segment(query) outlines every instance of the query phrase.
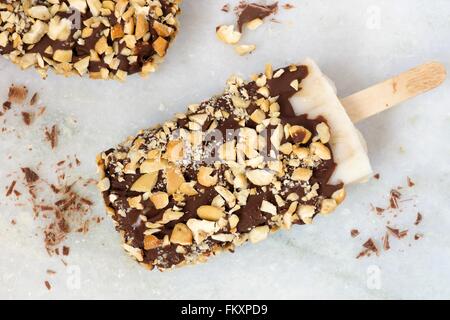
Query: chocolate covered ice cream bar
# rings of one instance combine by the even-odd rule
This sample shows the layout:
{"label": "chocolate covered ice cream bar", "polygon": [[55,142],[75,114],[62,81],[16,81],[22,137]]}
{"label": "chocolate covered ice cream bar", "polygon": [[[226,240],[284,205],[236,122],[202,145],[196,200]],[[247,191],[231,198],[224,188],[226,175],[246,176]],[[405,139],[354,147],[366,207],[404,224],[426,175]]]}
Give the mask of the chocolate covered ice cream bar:
{"label": "chocolate covered ice cream bar", "polygon": [[[209,257],[225,250],[234,252],[235,248],[247,242],[257,243],[279,229],[289,229],[293,225],[310,224],[317,215],[329,215],[345,198],[344,185],[366,180],[372,173],[364,142],[337,96],[333,87],[314,62],[308,59],[304,63],[277,69],[267,65],[264,73],[255,76],[248,82],[234,76],[228,81],[224,93],[201,103],[189,106],[188,111],[159,126],[141,131],[118,146],[102,153],[96,158],[101,174],[99,185],[108,211],[123,239],[125,250],[143,265],[161,270],[205,261]],[[354,95],[347,102],[354,118],[375,113],[375,107],[357,112]],[[402,88],[407,83],[400,83],[398,90]],[[381,86],[373,90],[386,90]]]}
{"label": "chocolate covered ice cream bar", "polygon": [[116,0],[112,1],[90,0],[42,1],[32,0],[22,1],[4,0],[0,2],[0,54],[24,69],[34,66],[42,76],[46,76],[49,66],[58,73],[66,75],[77,74],[81,75],[88,74],[95,79],[115,79],[124,80],[128,75],[140,72],[143,76],[154,71],[165,55],[170,44],[176,36],[178,29],[177,17],[180,11],[179,6],[180,0]]}

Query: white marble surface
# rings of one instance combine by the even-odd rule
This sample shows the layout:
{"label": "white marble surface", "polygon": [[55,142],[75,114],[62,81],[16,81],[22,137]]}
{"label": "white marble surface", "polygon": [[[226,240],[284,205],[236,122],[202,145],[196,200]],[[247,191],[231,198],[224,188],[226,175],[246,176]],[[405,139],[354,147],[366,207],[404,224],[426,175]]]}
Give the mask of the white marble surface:
{"label": "white marble surface", "polygon": [[[349,197],[333,216],[317,219],[314,225],[276,234],[262,244],[241,247],[236,254],[224,254],[203,265],[163,273],[146,271],[133,262],[122,250],[111,222],[107,219],[84,236],[75,234],[66,241],[71,248],[67,269],[58,259],[48,258],[30,212],[12,207],[0,194],[0,298],[202,298],[285,298],[289,299],[318,298],[450,298],[450,284],[450,84],[448,80],[441,88],[357,125],[367,138],[374,170],[381,173],[381,180],[348,188]],[[34,164],[40,160],[53,161],[63,155],[76,153],[82,161],[80,173],[95,177],[95,154],[114,145],[143,127],[150,126],[185,108],[187,104],[199,101],[221,91],[227,77],[232,73],[248,74],[261,71],[267,61],[279,66],[299,61],[306,56],[311,56],[336,83],[340,95],[344,96],[428,60],[440,60],[450,68],[450,2],[446,0],[378,0],[320,0],[288,1],[297,7],[291,11],[281,10],[277,18],[282,23],[266,23],[259,30],[245,34],[243,42],[257,44],[255,54],[239,58],[232,49],[215,40],[215,25],[234,22],[234,15],[220,12],[225,0],[185,0],[181,19],[182,29],[163,66],[149,79],[131,78],[126,83],[96,82],[74,78],[66,79],[52,75],[44,82],[32,71],[23,72],[0,58],[0,94],[3,99],[11,82],[25,84],[32,90],[39,90],[48,109],[47,115],[27,130],[18,129],[23,137],[19,144],[10,134],[0,134],[1,187],[8,185],[7,174],[21,166]],[[417,185],[406,194],[417,196],[394,221],[400,225],[411,226],[417,210],[423,211],[424,221],[419,229],[426,236],[420,241],[392,241],[392,249],[378,257],[355,260],[361,244],[368,236],[381,236],[384,224],[370,210],[370,204],[384,205],[391,187],[405,184],[405,176],[413,177]],[[42,127],[56,121],[66,129],[56,154],[51,153],[39,134]],[[364,233],[357,239],[350,239],[349,232],[355,226]],[[99,203],[101,198],[93,188],[87,193]],[[49,267],[58,273],[51,278],[44,273]],[[105,215],[102,206],[97,205],[94,214]],[[50,292],[42,284],[49,279],[53,287]],[[77,125],[67,125],[67,119],[77,119]],[[18,219],[17,226],[10,226],[10,218]],[[72,280],[79,274],[80,286]],[[24,143],[34,146],[29,152]]]}

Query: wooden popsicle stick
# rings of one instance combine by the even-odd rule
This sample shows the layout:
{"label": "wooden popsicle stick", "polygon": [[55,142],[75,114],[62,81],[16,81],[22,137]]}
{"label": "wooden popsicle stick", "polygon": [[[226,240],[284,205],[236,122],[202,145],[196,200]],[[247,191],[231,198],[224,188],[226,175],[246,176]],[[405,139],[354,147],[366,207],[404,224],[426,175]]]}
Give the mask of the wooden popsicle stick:
{"label": "wooden popsicle stick", "polygon": [[446,75],[446,70],[444,65],[438,62],[429,62],[405,72],[393,78],[380,83],[342,99],[340,99],[349,116],[354,123],[384,111],[407,100],[437,87],[444,82]]}

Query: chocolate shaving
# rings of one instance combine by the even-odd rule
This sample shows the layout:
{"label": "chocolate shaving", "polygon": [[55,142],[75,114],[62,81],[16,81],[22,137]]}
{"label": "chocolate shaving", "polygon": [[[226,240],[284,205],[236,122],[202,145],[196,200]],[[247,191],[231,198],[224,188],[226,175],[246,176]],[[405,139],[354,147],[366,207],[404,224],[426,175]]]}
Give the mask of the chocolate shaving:
{"label": "chocolate shaving", "polygon": [[52,149],[54,149],[57,147],[58,139],[58,135],[59,133],[57,125],[55,124],[49,129],[50,128],[45,128],[45,135],[46,139],[50,144]]}
{"label": "chocolate shaving", "polygon": [[63,246],[63,252],[62,250],[63,256],[68,256],[70,252],[70,248],[66,246]]}
{"label": "chocolate shaving", "polygon": [[407,181],[408,187],[414,187],[415,185],[414,181],[409,177],[407,177]]}
{"label": "chocolate shaving", "polygon": [[5,112],[11,109],[11,102],[9,101],[7,101],[3,103],[3,109]]}
{"label": "chocolate shaving", "polygon": [[50,283],[48,282],[50,281],[45,281],[44,283],[46,288],[50,291],[51,289],[52,288]]}
{"label": "chocolate shaving", "polygon": [[39,98],[39,96],[37,92],[35,93],[34,93],[31,99],[29,104],[31,105],[29,106],[34,106],[37,102]]}
{"label": "chocolate shaving", "polygon": [[14,188],[16,184],[16,180],[13,180],[11,184],[7,190],[6,195],[6,197],[10,196],[13,193],[14,189]]}
{"label": "chocolate shaving", "polygon": [[414,240],[416,240],[416,241],[421,239],[422,237],[423,239],[423,234],[421,233],[416,233],[414,236]]}
{"label": "chocolate shaving", "polygon": [[283,9],[288,10],[295,8],[295,6],[291,4],[287,3],[282,5]]}
{"label": "chocolate shaving", "polygon": [[387,231],[385,235],[383,238],[383,247],[385,251],[391,250],[390,249],[389,234]]}
{"label": "chocolate shaving", "polygon": [[238,30],[242,33],[243,26],[247,23],[256,19],[263,19],[271,15],[276,13],[278,10],[278,1],[270,5],[265,5],[254,3],[248,4],[244,2],[241,2],[237,9],[238,13]]}
{"label": "chocolate shaving", "polygon": [[19,104],[23,102],[26,98],[28,94],[28,89],[24,86],[20,86],[12,85],[9,89],[8,97],[8,101],[12,102],[10,103],[15,103]]}
{"label": "chocolate shaving", "polygon": [[416,226],[420,224],[422,222],[423,218],[422,214],[419,212],[418,211],[417,215],[414,225],[416,225]]}
{"label": "chocolate shaving", "polygon": [[401,194],[398,190],[392,189],[390,193],[390,208],[394,209],[398,209],[399,208],[398,204],[398,200],[401,198]]}
{"label": "chocolate shaving", "polygon": [[355,229],[352,229],[350,233],[351,233],[351,237],[353,238],[357,237],[360,233],[359,230]]}
{"label": "chocolate shaving", "polygon": [[381,174],[377,173],[373,176],[376,180],[379,180],[380,179],[380,175]]}
{"label": "chocolate shaving", "polygon": [[370,256],[371,253],[375,253],[377,255],[379,254],[379,250],[375,243],[373,239],[370,238],[363,244],[364,250],[361,251],[356,258],[358,259],[366,256]]}
{"label": "chocolate shaving", "polygon": [[228,13],[230,10],[230,6],[229,4],[225,4],[221,9],[221,11]]}
{"label": "chocolate shaving", "polygon": [[388,226],[386,226],[387,230],[398,239],[404,238],[408,234],[408,230],[405,230],[401,231],[398,229],[393,228]]}
{"label": "chocolate shaving", "polygon": [[22,115],[22,119],[26,126],[27,124],[27,126],[31,125],[33,117],[33,115],[31,113],[27,112],[22,112],[21,115]]}
{"label": "chocolate shaving", "polygon": [[38,175],[31,169],[27,167],[23,167],[25,168],[21,168],[21,169],[25,176],[25,181],[26,179],[27,184],[32,184],[39,180],[40,179]]}

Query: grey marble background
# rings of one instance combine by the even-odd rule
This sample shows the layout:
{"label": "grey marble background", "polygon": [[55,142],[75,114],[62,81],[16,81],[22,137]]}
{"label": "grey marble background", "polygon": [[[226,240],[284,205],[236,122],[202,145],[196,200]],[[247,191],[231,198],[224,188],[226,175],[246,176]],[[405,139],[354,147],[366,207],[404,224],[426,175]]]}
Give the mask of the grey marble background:
{"label": "grey marble background", "polygon": [[[382,175],[380,180],[349,187],[347,201],[330,217],[316,219],[314,225],[294,228],[291,232],[280,232],[261,244],[244,246],[234,254],[224,254],[210,260],[208,264],[163,273],[146,271],[133,262],[121,249],[118,238],[109,219],[92,227],[88,235],[73,234],[67,242],[71,249],[67,268],[57,258],[49,258],[43,247],[42,235],[29,210],[12,206],[1,191],[0,198],[0,298],[146,298],[167,299],[190,298],[285,298],[289,299],[318,298],[357,298],[368,299],[415,298],[450,298],[450,96],[450,82],[446,81],[441,88],[358,124],[367,140],[374,170]],[[160,70],[148,79],[130,78],[126,83],[96,82],[85,79],[58,77],[52,74],[43,82],[33,70],[23,72],[4,59],[0,59],[0,97],[5,99],[8,86],[13,82],[27,85],[31,91],[40,91],[47,115],[27,129],[18,128],[16,134],[0,134],[0,186],[5,187],[10,183],[6,175],[22,166],[32,165],[40,161],[51,163],[68,154],[77,154],[82,163],[78,173],[95,178],[95,155],[144,127],[150,126],[184,109],[186,105],[199,101],[221,91],[228,76],[233,73],[245,75],[261,71],[266,61],[278,66],[300,61],[307,56],[315,58],[326,74],[335,81],[340,95],[345,96],[428,60],[440,60],[450,69],[450,0],[377,0],[318,0],[288,1],[297,8],[287,11],[282,9],[276,18],[280,23],[267,22],[256,31],[245,33],[243,43],[256,44],[257,50],[251,55],[239,58],[232,49],[215,40],[215,25],[234,22],[234,15],[219,11],[226,0],[185,0],[181,17],[182,29]],[[392,220],[394,226],[411,228],[418,210],[424,214],[423,224],[409,231],[424,233],[423,240],[391,241],[391,250],[376,257],[354,259],[367,237],[381,238],[386,223],[370,210],[370,205],[385,206],[391,187],[406,184],[406,175],[414,179],[416,187],[404,189],[405,197],[413,200],[402,204],[404,211]],[[42,140],[42,128],[57,121],[63,130],[60,146],[54,154]],[[95,188],[86,191],[99,204],[93,209],[96,215],[106,216]],[[362,235],[354,240],[349,235],[351,228],[358,228]],[[47,269],[57,270],[57,274],[51,277],[45,274]],[[49,292],[44,285],[48,279],[54,288]],[[10,224],[12,218],[17,220],[15,227]],[[20,143],[14,136],[22,135]]]}

